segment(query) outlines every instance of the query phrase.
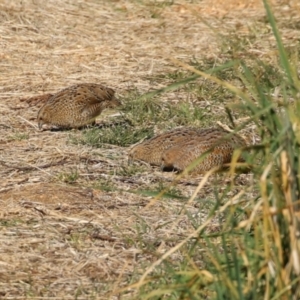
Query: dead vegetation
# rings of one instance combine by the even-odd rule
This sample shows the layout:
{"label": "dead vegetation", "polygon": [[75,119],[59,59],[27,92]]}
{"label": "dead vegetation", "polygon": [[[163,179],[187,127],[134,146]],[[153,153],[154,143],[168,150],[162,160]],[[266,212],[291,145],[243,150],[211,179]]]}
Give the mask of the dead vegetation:
{"label": "dead vegetation", "polygon": [[[0,201],[2,208],[0,212],[0,299],[132,299],[137,296],[135,288],[121,290],[137,281],[149,265],[165,252],[192,232],[196,222],[200,223],[206,218],[206,205],[213,203],[215,191],[222,193],[232,181],[219,175],[203,188],[192,202],[188,201],[202,178],[184,178],[160,200],[148,205],[156,195],[173,181],[174,175],[146,166],[127,166],[128,147],[106,144],[101,149],[71,141],[82,138],[82,131],[38,131],[36,119],[37,111],[48,96],[38,96],[48,93],[54,93],[64,87],[85,82],[101,83],[116,90],[118,96],[126,102],[135,90],[140,94],[161,88],[172,81],[179,68],[168,59],[172,57],[188,62],[192,59],[218,61],[226,43],[220,43],[218,34],[225,36],[234,32],[246,38],[248,43],[247,52],[260,57],[264,56],[275,62],[274,37],[264,29],[254,34],[263,37],[252,42],[248,40],[264,18],[264,11],[260,1],[239,1],[238,5],[228,2],[228,8],[221,5],[225,1],[88,1],[28,0],[17,2],[3,0],[0,4],[0,163]],[[181,89],[159,95],[160,100],[171,105],[181,102],[194,103],[204,111],[203,123],[215,122],[217,117],[225,118],[225,109],[220,103],[203,97],[201,91],[197,94],[195,90]],[[296,2],[278,4],[276,13],[286,24],[299,8]],[[286,27],[282,30],[283,38],[295,46],[299,28]],[[250,185],[252,175],[242,175],[237,180],[233,194]],[[104,113],[97,122],[113,122],[119,113],[113,115]],[[245,131],[252,143],[256,141],[255,128],[249,126]],[[168,258],[179,261],[184,254],[176,252]],[[219,224],[217,220],[208,227],[212,232],[217,230]],[[158,132],[165,126],[158,123],[153,128]],[[248,203],[241,203],[242,207],[247,208]],[[201,256],[197,262],[201,266]]]}

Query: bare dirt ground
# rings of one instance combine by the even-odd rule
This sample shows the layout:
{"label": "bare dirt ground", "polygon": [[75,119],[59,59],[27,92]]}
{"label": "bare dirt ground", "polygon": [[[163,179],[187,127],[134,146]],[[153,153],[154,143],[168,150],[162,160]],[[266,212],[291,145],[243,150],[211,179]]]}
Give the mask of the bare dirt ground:
{"label": "bare dirt ground", "polygon": [[[70,131],[38,131],[36,116],[41,103],[21,101],[32,96],[55,92],[62,88],[76,83],[89,82],[102,83],[115,89],[121,99],[129,90],[136,89],[142,93],[161,87],[150,83],[147,77],[174,71],[178,68],[168,59],[172,57],[188,62],[191,58],[216,57],[219,52],[217,37],[205,22],[222,34],[235,30],[240,34],[247,34],[250,24],[265,15],[261,1],[211,1],[174,1],[173,5],[162,5],[163,1],[95,1],[26,0],[17,2],[2,0],[0,6],[0,203],[0,299],[75,299],[133,299],[135,294],[134,288],[122,293],[121,289],[137,281],[146,269],[156,258],[194,230],[187,215],[199,214],[199,207],[194,203],[186,204],[182,213],[182,200],[168,198],[146,207],[152,196],[137,194],[137,190],[172,181],[172,174],[161,173],[158,169],[149,169],[138,176],[121,175],[120,168],[126,165],[128,149],[114,146],[99,149],[70,143]],[[278,14],[287,14],[297,10],[296,2],[275,2]],[[186,198],[191,196],[200,179],[195,178],[180,185]],[[253,51],[261,55],[271,55],[264,39],[260,45],[253,45]],[[162,96],[166,101],[186,96],[179,92],[172,92]],[[74,171],[78,176],[73,184],[69,184],[67,178]],[[290,31],[282,34],[286,40],[294,38]],[[202,196],[205,201],[210,198],[208,187]],[[154,252],[146,251],[144,245],[152,245]],[[110,188],[96,187],[101,179],[101,186],[114,186]],[[72,135],[80,135],[78,131],[72,131]],[[271,32],[269,41],[274,42]],[[176,260],[178,253],[171,257]],[[105,118],[112,122],[113,117]]]}

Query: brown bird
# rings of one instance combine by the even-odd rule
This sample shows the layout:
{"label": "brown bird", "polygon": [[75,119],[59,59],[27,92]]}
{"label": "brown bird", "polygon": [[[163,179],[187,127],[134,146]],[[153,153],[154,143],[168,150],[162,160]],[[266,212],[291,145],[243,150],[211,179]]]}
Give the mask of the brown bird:
{"label": "brown bird", "polygon": [[39,111],[37,119],[39,128],[41,129],[43,124],[52,124],[58,126],[70,128],[85,126],[94,122],[96,117],[106,108],[112,108],[121,105],[120,101],[114,96],[115,93],[113,89],[105,87],[99,84],[83,83],[84,84],[79,84],[68,87],[51,96]]}
{"label": "brown bird", "polygon": [[172,147],[177,145],[182,142],[188,141],[192,139],[198,135],[199,129],[193,128],[179,128],[157,136],[143,142],[137,145],[130,150],[129,155],[129,161],[134,161],[134,160],[147,162],[152,165],[161,166],[161,161],[162,153],[166,150]]}
{"label": "brown bird", "polygon": [[[165,151],[162,155],[161,160],[161,169],[174,169],[178,171],[182,171],[187,168],[190,164],[202,155],[206,153],[202,160],[197,164],[193,170],[193,172],[200,173],[206,172],[214,167],[221,167],[225,164],[230,162],[235,149],[246,146],[246,142],[239,136],[218,128],[210,128],[199,131],[199,135],[195,138],[186,143],[182,143]],[[243,161],[243,159],[239,158],[239,162]]]}
{"label": "brown bird", "polygon": [[[202,129],[188,128],[186,129],[178,129],[155,137],[134,147],[129,154],[129,157],[134,160],[141,160],[155,165],[159,165],[164,170],[171,169],[179,171],[183,171],[187,167],[195,160],[203,154],[207,152],[207,154],[200,163],[199,162],[193,171],[199,173],[207,171],[214,167],[221,167],[222,165],[230,162],[235,149],[241,147],[246,146],[246,142],[237,134],[233,134],[220,128],[212,128]],[[243,161],[240,157],[239,161]]]}

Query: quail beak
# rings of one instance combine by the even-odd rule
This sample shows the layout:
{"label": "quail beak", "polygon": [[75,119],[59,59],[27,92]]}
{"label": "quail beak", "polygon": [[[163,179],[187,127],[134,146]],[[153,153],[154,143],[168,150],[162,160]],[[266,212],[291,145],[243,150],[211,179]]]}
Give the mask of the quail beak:
{"label": "quail beak", "polygon": [[165,159],[161,159],[160,166],[160,170],[163,171],[165,167],[164,160]]}
{"label": "quail beak", "polygon": [[113,106],[115,107],[123,105],[122,104],[120,100],[115,97],[113,99]]}
{"label": "quail beak", "polygon": [[41,130],[43,125],[43,122],[39,121],[38,124],[39,130]]}

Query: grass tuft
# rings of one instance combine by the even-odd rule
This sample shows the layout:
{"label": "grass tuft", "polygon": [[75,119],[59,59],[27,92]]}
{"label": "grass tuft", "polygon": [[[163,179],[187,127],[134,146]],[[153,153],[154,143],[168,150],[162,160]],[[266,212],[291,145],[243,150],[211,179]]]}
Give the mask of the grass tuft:
{"label": "grass tuft", "polygon": [[92,146],[98,148],[105,147],[109,144],[116,145],[124,147],[128,147],[132,144],[136,143],[143,139],[153,137],[153,128],[146,128],[134,129],[128,126],[116,125],[116,126],[100,129],[94,128],[84,131],[81,138],[73,140],[73,142],[86,145]]}

